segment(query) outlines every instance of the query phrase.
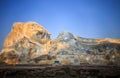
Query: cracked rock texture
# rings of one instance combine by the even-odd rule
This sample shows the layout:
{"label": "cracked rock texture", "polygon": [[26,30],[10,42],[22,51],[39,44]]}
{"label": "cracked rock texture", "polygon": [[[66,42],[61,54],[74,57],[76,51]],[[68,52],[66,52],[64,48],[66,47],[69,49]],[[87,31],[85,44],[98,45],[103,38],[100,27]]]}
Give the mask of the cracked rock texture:
{"label": "cracked rock texture", "polygon": [[4,62],[8,64],[60,64],[64,65],[69,64],[77,65],[84,64],[95,64],[106,65],[111,64],[120,65],[120,39],[114,38],[106,38],[92,39],[79,37],[70,33],[66,31],[61,31],[56,39],[52,40],[51,38],[50,40],[50,33],[43,27],[39,24],[35,22],[18,22],[14,23],[10,32],[5,38],[3,48],[0,53],[0,62]]}

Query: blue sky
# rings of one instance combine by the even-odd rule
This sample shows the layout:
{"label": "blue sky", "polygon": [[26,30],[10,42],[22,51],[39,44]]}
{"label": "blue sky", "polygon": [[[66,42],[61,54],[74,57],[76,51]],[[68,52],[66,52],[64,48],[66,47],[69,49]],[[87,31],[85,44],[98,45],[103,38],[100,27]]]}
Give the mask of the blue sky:
{"label": "blue sky", "polygon": [[17,21],[24,22],[31,21],[35,21],[42,25],[52,34],[52,38],[55,38],[61,30],[66,30],[81,37],[90,38],[96,38],[111,37],[120,38],[120,0],[0,0],[0,50],[2,46],[5,37],[10,31],[11,27],[14,22],[19,22]]}

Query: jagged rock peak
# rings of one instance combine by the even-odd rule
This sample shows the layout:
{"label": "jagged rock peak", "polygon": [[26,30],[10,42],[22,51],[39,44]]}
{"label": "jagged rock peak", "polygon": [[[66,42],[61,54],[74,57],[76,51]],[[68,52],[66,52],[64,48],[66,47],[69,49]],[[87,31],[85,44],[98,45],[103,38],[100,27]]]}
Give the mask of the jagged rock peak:
{"label": "jagged rock peak", "polygon": [[65,40],[72,39],[74,38],[74,35],[69,32],[65,30],[61,31],[57,37],[57,38]]}
{"label": "jagged rock peak", "polygon": [[57,38],[59,40],[65,42],[65,41],[68,42],[72,40],[73,41],[83,42],[90,43],[97,43],[95,39],[90,38],[86,38],[80,37],[69,32],[65,30],[64,30],[60,32]]}

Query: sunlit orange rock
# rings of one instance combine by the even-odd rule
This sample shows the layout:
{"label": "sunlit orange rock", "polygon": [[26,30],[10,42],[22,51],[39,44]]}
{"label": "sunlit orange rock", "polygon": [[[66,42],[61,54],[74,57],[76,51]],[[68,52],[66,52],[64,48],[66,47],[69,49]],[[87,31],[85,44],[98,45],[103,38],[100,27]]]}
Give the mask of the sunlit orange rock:
{"label": "sunlit orange rock", "polygon": [[99,42],[98,43],[107,41],[113,43],[117,43],[118,44],[119,43],[120,45],[120,39],[116,38],[99,38],[95,40],[97,41],[95,42]]}
{"label": "sunlit orange rock", "polygon": [[[10,58],[6,57],[5,57],[5,61],[6,63],[10,63],[10,65],[12,61],[12,63],[19,63],[21,61],[26,59],[26,60],[31,58],[31,59],[41,55],[48,54],[48,53],[43,52],[42,46],[45,46],[43,45],[50,41],[50,33],[43,27],[39,24],[35,22],[18,22],[14,23],[10,32],[6,37],[4,41],[3,50],[2,48],[2,53],[4,53],[3,56],[9,56],[13,56],[14,53],[16,56],[17,57],[13,57],[19,59],[19,62],[18,60],[14,60],[14,62],[13,62],[13,58]],[[11,54],[11,55],[8,54],[12,53]]]}

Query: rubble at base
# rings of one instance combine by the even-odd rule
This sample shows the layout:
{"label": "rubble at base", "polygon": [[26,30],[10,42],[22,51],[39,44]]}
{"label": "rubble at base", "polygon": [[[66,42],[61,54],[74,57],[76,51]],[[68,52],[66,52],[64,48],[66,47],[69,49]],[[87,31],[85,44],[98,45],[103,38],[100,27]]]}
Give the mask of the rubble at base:
{"label": "rubble at base", "polygon": [[97,65],[56,65],[58,66],[50,65],[13,65],[15,66],[11,65],[8,65],[4,66],[0,66],[0,74],[1,72],[0,78],[44,78],[42,77],[47,78],[120,78],[120,66],[110,65],[103,65],[105,66]]}

